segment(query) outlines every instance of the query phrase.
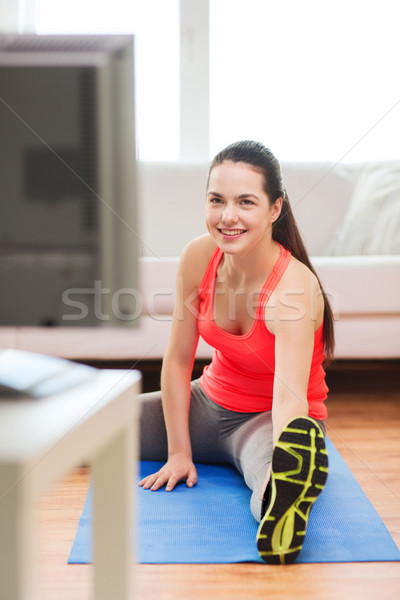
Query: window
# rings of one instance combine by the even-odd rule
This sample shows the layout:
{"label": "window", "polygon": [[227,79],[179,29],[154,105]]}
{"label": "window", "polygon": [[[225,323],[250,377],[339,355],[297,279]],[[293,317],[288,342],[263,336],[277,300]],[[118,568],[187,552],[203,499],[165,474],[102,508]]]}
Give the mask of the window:
{"label": "window", "polygon": [[[400,82],[397,64],[400,48],[396,0],[334,0],[279,0],[210,0],[210,103],[203,108],[210,114],[210,156],[227,144],[238,139],[251,138],[265,142],[281,160],[356,161],[399,158],[398,140],[400,129]],[[71,0],[61,3],[50,0],[36,0],[36,24],[38,33],[71,33],[132,32],[136,34],[137,122],[139,157],[143,160],[176,160],[179,155],[179,0],[116,0],[111,4],[103,0]]]}
{"label": "window", "polygon": [[400,80],[397,75],[400,40],[398,33],[398,3],[394,0],[367,1],[357,0],[336,0],[331,2],[318,0],[281,0],[277,2],[258,0],[210,0],[210,38],[211,154],[215,153],[232,140],[250,138],[257,139],[269,146],[282,160],[339,160],[354,161],[399,158],[400,109]]}
{"label": "window", "polygon": [[138,155],[141,160],[174,160],[178,158],[179,132],[179,19],[178,0],[115,0],[111,3],[107,0],[70,0],[62,3],[51,0],[36,0],[36,31],[41,34],[82,34],[135,33],[136,71],[136,100]]}

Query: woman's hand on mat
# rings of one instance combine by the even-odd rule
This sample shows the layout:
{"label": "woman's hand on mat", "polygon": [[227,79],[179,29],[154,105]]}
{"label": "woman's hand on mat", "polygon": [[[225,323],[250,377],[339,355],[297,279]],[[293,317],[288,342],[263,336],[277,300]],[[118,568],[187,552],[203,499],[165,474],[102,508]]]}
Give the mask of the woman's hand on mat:
{"label": "woman's hand on mat", "polygon": [[185,480],[188,487],[193,487],[197,481],[197,471],[191,459],[181,454],[177,454],[170,457],[165,465],[157,472],[146,477],[140,481],[138,485],[150,490],[155,491],[166,485],[166,491],[172,491],[174,488],[180,481]]}

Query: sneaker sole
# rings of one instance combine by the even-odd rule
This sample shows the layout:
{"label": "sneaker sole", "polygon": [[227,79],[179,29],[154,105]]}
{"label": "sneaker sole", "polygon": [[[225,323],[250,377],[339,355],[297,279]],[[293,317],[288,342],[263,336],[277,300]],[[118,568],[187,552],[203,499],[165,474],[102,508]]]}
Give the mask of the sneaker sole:
{"label": "sneaker sole", "polygon": [[328,472],[328,459],[323,432],[319,426],[313,419],[306,417],[292,419],[283,430],[274,449],[271,468],[271,499],[267,510],[260,523],[257,534],[257,548],[264,561],[270,564],[288,564],[294,561],[300,552],[304,542],[309,514],[312,507],[325,485]]}

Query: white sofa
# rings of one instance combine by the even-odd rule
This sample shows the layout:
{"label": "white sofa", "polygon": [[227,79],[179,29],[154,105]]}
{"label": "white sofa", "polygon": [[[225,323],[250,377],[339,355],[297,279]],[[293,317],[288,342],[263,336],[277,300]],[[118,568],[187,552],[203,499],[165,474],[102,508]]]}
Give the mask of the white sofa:
{"label": "white sofa", "polygon": [[[282,163],[283,174],[291,204],[314,266],[332,302],[336,321],[336,357],[348,359],[373,359],[400,358],[400,196],[400,163],[336,165],[325,163],[292,163]],[[162,357],[168,340],[175,292],[174,287],[178,257],[185,244],[194,237],[205,232],[204,219],[204,196],[207,173],[207,164],[173,163],[141,163],[139,167],[140,235],[142,242],[140,265],[140,296],[144,303],[138,328],[121,327],[117,329],[99,328],[3,328],[0,332],[0,347],[13,347],[71,358],[116,360],[127,359],[138,361]],[[201,339],[196,356],[205,360],[211,356],[211,350]]]}

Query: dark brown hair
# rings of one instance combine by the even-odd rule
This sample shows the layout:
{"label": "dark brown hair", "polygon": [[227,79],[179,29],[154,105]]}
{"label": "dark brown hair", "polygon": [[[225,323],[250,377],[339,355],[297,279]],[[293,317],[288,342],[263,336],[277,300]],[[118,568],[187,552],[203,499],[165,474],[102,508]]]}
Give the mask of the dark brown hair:
{"label": "dark brown hair", "polygon": [[334,322],[332,309],[327,295],[311,263],[291,208],[288,196],[284,187],[280,165],[273,153],[261,143],[248,140],[233,143],[225,148],[214,157],[209,170],[209,175],[213,168],[225,161],[240,162],[246,163],[263,175],[264,179],[264,190],[268,196],[272,206],[278,198],[282,198],[282,207],[280,215],[272,227],[272,236],[274,240],[290,251],[295,258],[307,266],[316,277],[319,283],[324,302],[324,322],[323,326],[324,348],[327,364],[333,359],[335,342],[334,335]]}

